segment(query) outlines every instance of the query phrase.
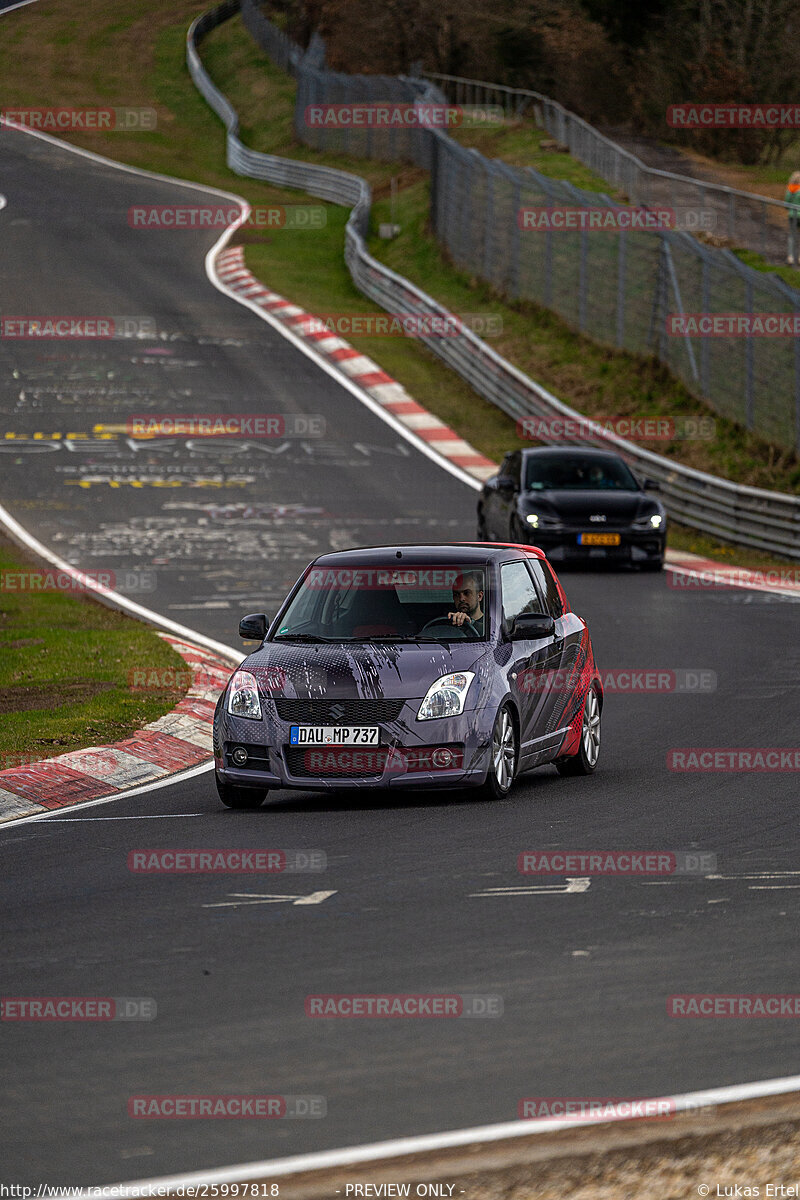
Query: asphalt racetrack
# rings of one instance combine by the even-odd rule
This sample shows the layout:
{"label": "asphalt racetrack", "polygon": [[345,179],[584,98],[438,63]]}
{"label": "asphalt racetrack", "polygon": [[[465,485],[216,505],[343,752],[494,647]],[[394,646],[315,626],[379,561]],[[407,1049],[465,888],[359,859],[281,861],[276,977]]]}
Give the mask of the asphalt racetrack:
{"label": "asphalt racetrack", "polygon": [[[465,796],[276,793],[253,814],[222,809],[209,772],[155,791],[0,831],[4,995],[153,997],[158,1017],[148,1022],[3,1023],[2,1159],[7,1183],[98,1184],[514,1119],[522,1097],[656,1096],[789,1074],[795,1060],[796,1024],[788,1020],[678,1020],[666,1015],[671,993],[790,993],[795,979],[798,851],[797,774],[679,774],[666,769],[671,747],[792,747],[800,720],[798,606],[743,590],[685,591],[652,574],[562,573],[572,606],[588,620],[600,668],[688,668],[716,672],[716,690],[700,694],[607,694],[600,769],[592,779],[561,779],[551,767],[521,779],[508,801],[493,805]],[[0,239],[3,315],[137,318],[147,336],[73,341],[0,340],[0,418],[7,436],[0,441],[0,502],[37,538],[84,571],[114,571],[120,590],[159,614],[235,646],[239,615],[274,608],[309,559],[333,547],[473,537],[475,491],[422,453],[262,320],[212,287],[203,265],[214,234],[135,231],[126,222],[132,203],[195,203],[203,195],[104,166],[33,137],[6,132],[2,139]],[[564,878],[525,879],[516,870],[518,853],[531,850],[700,850],[717,855],[717,871],[664,879],[594,877],[584,891],[567,890]],[[326,873],[293,877],[131,874],[126,859],[132,849],[219,847],[320,848],[328,857]],[[127,441],[124,424],[135,415],[212,412],[323,416],[325,436],[256,442]],[[502,997],[503,1016],[484,1019],[315,1020],[304,1015],[307,994],[350,993],[486,993]],[[131,1096],[240,1094],[324,1096],[327,1116],[292,1120],[136,1120],[127,1115]],[[318,904],[284,902],[319,889],[334,892]],[[545,891],[494,892],[531,884]]]}

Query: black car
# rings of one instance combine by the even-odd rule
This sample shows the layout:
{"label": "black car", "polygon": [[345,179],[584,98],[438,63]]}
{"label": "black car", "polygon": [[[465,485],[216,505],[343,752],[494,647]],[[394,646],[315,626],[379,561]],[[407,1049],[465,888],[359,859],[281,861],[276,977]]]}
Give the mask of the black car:
{"label": "black car", "polygon": [[600,560],[627,562],[655,572],[663,567],[667,528],[667,513],[662,503],[651,494],[659,485],[648,479],[640,483],[620,456],[602,449],[545,447],[512,451],[504,457],[499,474],[486,480],[477,503],[478,537],[482,540],[533,544],[541,548],[551,561],[564,563]]}

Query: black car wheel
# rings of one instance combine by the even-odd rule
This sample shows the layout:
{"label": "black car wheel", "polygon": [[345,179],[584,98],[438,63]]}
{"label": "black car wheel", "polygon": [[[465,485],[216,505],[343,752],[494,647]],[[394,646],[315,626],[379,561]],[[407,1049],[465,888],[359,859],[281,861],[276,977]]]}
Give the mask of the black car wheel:
{"label": "black car wheel", "polygon": [[564,776],[585,776],[594,772],[599,760],[601,719],[600,700],[592,687],[587,694],[584,705],[579,753],[555,763],[559,773]]}
{"label": "black car wheel", "polygon": [[519,754],[517,730],[510,707],[506,703],[499,708],[494,724],[490,749],[490,761],[487,779],[481,790],[483,797],[492,800],[503,799],[508,795],[513,785]]}
{"label": "black car wheel", "polygon": [[644,562],[641,565],[641,570],[645,572],[659,572],[663,570],[664,562],[663,558]]}
{"label": "black car wheel", "polygon": [[215,779],[219,798],[226,807],[241,809],[254,809],[260,807],[266,799],[269,789],[257,788],[247,788],[223,783],[215,773]]}

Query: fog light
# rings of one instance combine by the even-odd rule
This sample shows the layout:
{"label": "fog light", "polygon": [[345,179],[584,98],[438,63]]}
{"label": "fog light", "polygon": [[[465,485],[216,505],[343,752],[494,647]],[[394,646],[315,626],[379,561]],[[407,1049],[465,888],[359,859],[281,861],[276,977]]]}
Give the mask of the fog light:
{"label": "fog light", "polygon": [[231,756],[234,764],[239,767],[244,766],[247,761],[248,757],[247,751],[242,747],[236,747],[233,751]]}
{"label": "fog light", "polygon": [[434,751],[432,755],[432,762],[436,767],[447,768],[451,765],[453,758],[452,752],[448,749],[444,748],[439,748]]}

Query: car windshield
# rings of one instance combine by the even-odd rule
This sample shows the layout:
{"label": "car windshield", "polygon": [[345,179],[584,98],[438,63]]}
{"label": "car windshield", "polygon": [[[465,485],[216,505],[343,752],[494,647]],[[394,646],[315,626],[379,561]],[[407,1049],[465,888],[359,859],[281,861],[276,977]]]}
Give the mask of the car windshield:
{"label": "car windshield", "polygon": [[639,491],[638,484],[629,469],[621,460],[614,458],[590,458],[577,455],[563,458],[532,458],[527,461],[525,487],[529,491],[556,490],[608,490]]}
{"label": "car windshield", "polygon": [[486,568],[463,564],[427,565],[394,563],[385,565],[351,567],[347,565],[315,566],[308,571],[271,640],[306,642],[445,642],[465,640],[486,640],[488,622],[485,616],[488,601]]}

